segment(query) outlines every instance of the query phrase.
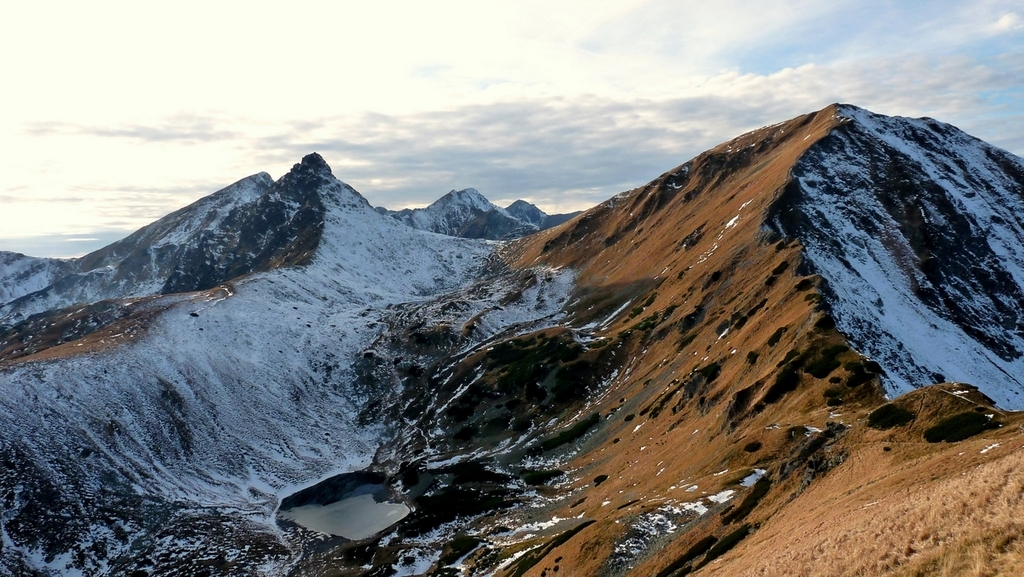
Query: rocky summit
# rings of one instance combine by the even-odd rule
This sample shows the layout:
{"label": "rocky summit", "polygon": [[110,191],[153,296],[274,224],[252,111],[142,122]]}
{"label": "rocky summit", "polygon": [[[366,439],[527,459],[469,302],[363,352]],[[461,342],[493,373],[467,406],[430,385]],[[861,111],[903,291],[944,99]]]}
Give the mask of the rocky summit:
{"label": "rocky summit", "polygon": [[522,200],[501,210],[473,189],[450,192],[425,210],[374,209],[314,152],[276,182],[264,173],[248,177],[81,259],[53,260],[0,252],[0,573],[16,575],[476,575],[552,577],[556,575],[943,575],[1024,573],[1021,433],[1024,381],[1024,160],[935,120],[881,116],[847,104],[831,107],[744,134],[578,215],[550,216]]}
{"label": "rocky summit", "polygon": [[570,219],[580,213],[548,215],[534,205],[524,200],[517,200],[504,209],[493,204],[474,188],[456,191],[452,190],[427,207],[394,211],[378,208],[378,212],[388,215],[414,228],[456,237],[498,240],[510,240],[555,226]]}

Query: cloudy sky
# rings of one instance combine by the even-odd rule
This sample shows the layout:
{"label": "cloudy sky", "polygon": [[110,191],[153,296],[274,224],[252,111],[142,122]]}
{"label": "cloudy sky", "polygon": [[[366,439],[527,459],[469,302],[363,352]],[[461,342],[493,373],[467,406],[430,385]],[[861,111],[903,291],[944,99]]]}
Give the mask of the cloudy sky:
{"label": "cloudy sky", "polygon": [[737,134],[841,101],[887,114],[936,117],[1017,154],[1024,155],[1024,9],[1020,1],[722,0],[714,3],[678,0],[315,2],[128,2],[8,3],[0,46],[3,111],[0,115],[0,248],[42,256],[72,256],[99,247],[169,212],[248,175],[265,170],[277,179],[310,150],[320,152],[339,176],[375,204],[395,208],[425,205],[449,190],[474,187],[499,205],[522,197],[553,213],[584,208],[644,182]]}

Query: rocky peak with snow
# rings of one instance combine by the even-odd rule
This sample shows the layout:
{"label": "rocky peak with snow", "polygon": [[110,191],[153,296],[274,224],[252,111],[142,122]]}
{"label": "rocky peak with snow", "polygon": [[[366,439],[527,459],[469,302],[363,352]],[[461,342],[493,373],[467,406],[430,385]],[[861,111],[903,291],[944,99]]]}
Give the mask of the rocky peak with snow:
{"label": "rocky peak with snow", "polygon": [[334,177],[329,166],[318,153],[307,155],[275,183],[266,172],[250,176],[169,215],[108,246],[84,256],[43,267],[44,261],[9,263],[0,268],[0,283],[20,287],[7,291],[10,297],[0,303],[0,323],[10,324],[47,310],[100,300],[203,290],[246,274],[308,263],[320,242],[327,205],[332,204],[370,208],[364,197]]}
{"label": "rocky peak with snow", "polygon": [[[291,170],[276,182],[270,197],[283,199],[293,203],[302,204],[308,202],[324,202],[319,197],[323,188],[338,181],[330,167],[320,154],[313,152],[303,157],[299,163],[294,164]],[[351,195],[366,202],[361,195],[346,185]]]}
{"label": "rocky peak with snow", "polygon": [[507,209],[496,206],[474,188],[460,190],[452,190],[427,207],[420,209],[405,209],[398,211],[390,211],[384,208],[376,209],[382,214],[386,214],[411,227],[450,236],[499,240],[513,239],[555,226],[579,213],[549,216],[535,206],[522,200],[516,201]]}
{"label": "rocky peak with snow", "polygon": [[[406,209],[398,211],[381,210],[382,214],[387,214],[399,221],[413,228],[449,236],[493,239],[524,235],[534,230],[514,219],[502,209],[494,205],[475,189],[469,188],[461,190],[451,190],[426,208]],[[481,227],[481,223],[489,223],[489,227]]]}
{"label": "rocky peak with snow", "polygon": [[468,188],[461,190],[451,190],[436,201],[431,205],[439,210],[465,208],[478,211],[485,212],[498,208],[493,204],[474,188]]}
{"label": "rocky peak with snow", "polygon": [[540,228],[544,225],[545,219],[549,216],[536,206],[524,200],[517,200],[505,209],[507,213],[522,221]]}
{"label": "rocky peak with snow", "polygon": [[883,116],[852,106],[835,106],[837,126],[804,154],[794,167],[792,180],[770,218],[780,233],[804,242],[809,267],[827,280],[826,291],[837,324],[854,344],[885,367],[893,391],[906,391],[925,384],[953,380],[978,384],[1001,403],[1013,406],[1024,404],[1024,252],[1024,160],[983,142],[950,125],[933,120]]}
{"label": "rocky peak with snow", "polygon": [[578,211],[570,213],[554,214],[549,215],[535,205],[523,200],[517,200],[510,205],[505,209],[507,213],[517,219],[532,225],[537,226],[539,230],[545,230],[561,224],[580,214],[583,211]]}
{"label": "rocky peak with snow", "polygon": [[69,259],[40,258],[12,252],[0,251],[0,303],[5,303],[25,295],[45,288],[53,283],[56,279],[75,271],[75,263]]}

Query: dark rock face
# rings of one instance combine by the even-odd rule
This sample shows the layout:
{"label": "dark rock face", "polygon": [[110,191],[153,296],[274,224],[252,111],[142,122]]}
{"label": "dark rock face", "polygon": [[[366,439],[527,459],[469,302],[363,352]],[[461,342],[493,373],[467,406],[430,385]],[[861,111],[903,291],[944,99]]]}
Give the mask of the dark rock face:
{"label": "dark rock face", "polygon": [[536,206],[523,200],[517,200],[510,205],[505,209],[507,213],[521,221],[535,226],[539,228],[543,227],[545,220],[548,216]]}
{"label": "dark rock face", "polygon": [[579,211],[569,213],[548,215],[534,205],[523,200],[517,200],[510,205],[505,209],[510,215],[519,220],[535,226],[540,230],[551,228],[568,221],[583,212]]}
{"label": "dark rock face", "polygon": [[52,265],[43,260],[29,272],[45,264],[54,270],[51,284],[0,305],[0,324],[14,324],[33,314],[82,302],[209,289],[237,277],[280,267],[302,265],[308,262],[318,246],[322,232],[325,209],[317,190],[334,179],[330,168],[320,155],[312,152],[275,183],[266,173],[253,175],[171,214],[121,240],[81,258]]}
{"label": "dark rock face", "polygon": [[214,230],[223,228],[224,219],[239,206],[254,201],[267,191],[273,183],[269,175],[261,173],[242,180],[169,215],[141,229],[121,240],[78,259],[79,271],[83,273],[106,267],[114,267],[113,280],[124,283],[139,284],[172,268],[182,259],[182,251],[188,249],[187,244],[197,236],[208,235]]}
{"label": "dark rock face", "polygon": [[850,120],[813,146],[794,168],[792,181],[770,217],[780,233],[805,242],[811,267],[824,276],[839,327],[863,350],[876,358],[901,386],[929,384],[937,373],[950,380],[1006,382],[1012,390],[1024,389],[1024,372],[1018,370],[1024,350],[1024,219],[1024,161],[977,140],[951,126],[928,119],[885,118],[850,106],[839,109]]}
{"label": "dark rock face", "polygon": [[388,480],[386,476],[378,472],[368,471],[358,471],[334,476],[314,485],[283,498],[280,505],[280,509],[289,509],[309,505],[327,505],[360,494],[372,494],[379,498],[386,499],[388,495],[385,484]]}
{"label": "dark rock face", "polygon": [[466,238],[501,240],[517,238],[536,232],[538,229],[511,218],[495,210],[491,210],[467,222],[458,232],[455,236]]}
{"label": "dark rock face", "polygon": [[176,264],[161,289],[162,293],[182,292],[206,289],[236,277],[283,266],[306,264],[317,247],[323,227],[324,206],[316,191],[332,177],[329,165],[314,152],[306,157],[253,203],[237,207],[229,213],[218,230],[204,230],[199,232],[196,239],[178,256]]}

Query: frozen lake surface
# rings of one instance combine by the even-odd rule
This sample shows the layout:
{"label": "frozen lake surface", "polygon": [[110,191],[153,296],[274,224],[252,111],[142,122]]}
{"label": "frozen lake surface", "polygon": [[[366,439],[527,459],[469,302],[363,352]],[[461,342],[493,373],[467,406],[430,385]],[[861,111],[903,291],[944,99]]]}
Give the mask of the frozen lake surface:
{"label": "frozen lake surface", "polygon": [[384,530],[404,518],[410,511],[406,505],[399,503],[382,502],[378,503],[371,494],[363,494],[325,505],[310,504],[280,511],[280,517],[293,521],[309,529],[354,540],[360,540]]}

